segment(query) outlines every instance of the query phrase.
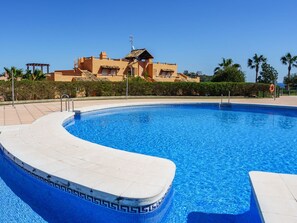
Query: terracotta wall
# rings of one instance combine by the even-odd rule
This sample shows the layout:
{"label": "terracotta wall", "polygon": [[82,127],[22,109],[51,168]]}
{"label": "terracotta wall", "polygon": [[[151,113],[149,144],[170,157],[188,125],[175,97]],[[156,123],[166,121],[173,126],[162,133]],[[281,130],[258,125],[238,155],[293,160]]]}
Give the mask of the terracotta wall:
{"label": "terracotta wall", "polygon": [[154,63],[153,66],[153,78],[155,78],[159,77],[161,78],[161,75],[160,77],[161,72],[162,69],[166,69],[173,70],[173,72],[171,78],[176,78],[177,76],[177,65],[175,64],[159,63]]}
{"label": "terracotta wall", "polygon": [[55,81],[64,81],[68,82],[73,81],[71,80],[75,77],[80,77],[81,75],[78,71],[74,70],[62,70],[58,71],[55,71],[53,74],[53,78],[50,79],[53,79]]}
{"label": "terracotta wall", "polygon": [[82,62],[78,64],[78,68],[80,68],[82,70],[87,70],[92,72],[93,68],[93,59],[83,58]]}
{"label": "terracotta wall", "polygon": [[134,75],[143,76],[144,72],[146,72],[150,77],[152,74],[152,73],[151,69],[149,69],[151,62],[147,61],[140,61],[133,66],[137,68],[137,73]]}
{"label": "terracotta wall", "polygon": [[128,61],[122,60],[103,59],[101,60],[96,58],[94,59],[93,60],[93,67],[92,71],[90,70],[93,73],[98,75],[96,76],[101,76],[102,74],[102,70],[101,66],[117,66],[121,69],[117,70],[117,76],[123,76],[125,75],[125,71],[128,65]]}

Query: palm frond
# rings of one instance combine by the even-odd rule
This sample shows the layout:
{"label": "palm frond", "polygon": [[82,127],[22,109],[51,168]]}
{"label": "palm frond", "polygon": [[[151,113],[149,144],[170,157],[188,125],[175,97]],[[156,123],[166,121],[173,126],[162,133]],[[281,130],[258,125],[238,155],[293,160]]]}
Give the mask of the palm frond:
{"label": "palm frond", "polygon": [[280,59],[282,63],[282,64],[287,65],[288,62],[286,56],[282,56],[284,57],[280,57],[282,58]]}
{"label": "palm frond", "polygon": [[232,67],[237,68],[241,68],[241,65],[236,63],[237,64],[233,64]]}
{"label": "palm frond", "polygon": [[254,68],[253,61],[252,59],[248,59],[248,68],[249,66],[252,70]]}
{"label": "palm frond", "polygon": [[221,71],[221,67],[217,67],[214,69],[214,73],[217,73],[220,69]]}

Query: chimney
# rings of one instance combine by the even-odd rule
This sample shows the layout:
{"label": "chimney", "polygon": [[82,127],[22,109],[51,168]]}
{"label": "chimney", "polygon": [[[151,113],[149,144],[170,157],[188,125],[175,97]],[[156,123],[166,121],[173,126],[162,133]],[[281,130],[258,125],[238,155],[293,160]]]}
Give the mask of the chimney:
{"label": "chimney", "polygon": [[107,59],[107,55],[105,51],[104,53],[103,50],[100,54],[100,59]]}

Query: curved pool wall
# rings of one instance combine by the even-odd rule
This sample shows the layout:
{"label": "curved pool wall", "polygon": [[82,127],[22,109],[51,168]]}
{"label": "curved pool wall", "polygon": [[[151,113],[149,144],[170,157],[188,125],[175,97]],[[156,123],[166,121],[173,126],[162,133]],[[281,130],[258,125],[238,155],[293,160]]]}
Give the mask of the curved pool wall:
{"label": "curved pool wall", "polygon": [[[17,207],[0,207],[0,214],[3,208],[4,214],[0,216],[0,222],[17,222],[21,223],[30,222],[75,222],[79,223],[84,222],[97,222],[108,223],[112,222],[117,223],[139,223],[143,222],[153,223],[162,221],[172,202],[173,190],[170,190],[159,208],[149,213],[143,214],[124,213],[87,201],[83,198],[72,194],[59,187],[52,186],[35,176],[29,173],[11,160],[5,153],[4,149],[0,147],[0,176],[9,188],[21,199],[31,207],[36,214],[28,212],[20,215],[15,214],[19,211]],[[7,209],[11,209],[9,215]]]}

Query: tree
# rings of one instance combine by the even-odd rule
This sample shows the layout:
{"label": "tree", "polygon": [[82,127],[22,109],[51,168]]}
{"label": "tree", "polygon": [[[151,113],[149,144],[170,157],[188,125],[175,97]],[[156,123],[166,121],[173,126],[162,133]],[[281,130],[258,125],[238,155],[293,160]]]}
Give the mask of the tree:
{"label": "tree", "polygon": [[23,79],[25,79],[29,80],[32,74],[31,75],[31,70],[26,70],[26,73],[23,74]]}
{"label": "tree", "polygon": [[45,79],[46,78],[42,71],[37,69],[35,70],[34,71],[29,79],[33,81],[40,81]]}
{"label": "tree", "polygon": [[237,64],[233,64],[233,60],[229,58],[230,59],[225,59],[224,57],[222,63],[217,64],[220,65],[214,69],[214,73],[215,75],[218,71],[223,70],[229,67],[232,67],[237,69],[237,70],[241,68],[241,66],[240,65],[236,63]]}
{"label": "tree", "polygon": [[38,69],[34,70],[33,74],[31,71],[32,70],[27,70],[25,74],[23,75],[23,79],[25,79],[33,81],[40,81],[45,79],[46,77],[41,70]]}
{"label": "tree", "polygon": [[196,76],[198,76],[203,75],[202,71],[196,71]]}
{"label": "tree", "polygon": [[18,79],[16,78],[22,78],[23,76],[23,70],[21,69],[17,69],[16,67],[12,66],[13,67],[9,68],[4,67],[5,72],[8,74],[8,80],[11,80],[12,78],[12,72],[14,76],[14,78]]}
{"label": "tree", "polygon": [[223,59],[222,63],[217,64],[220,65],[214,69],[214,75],[211,81],[214,82],[245,82],[245,77],[244,73],[240,70],[241,66],[238,64],[234,64],[231,58],[227,59],[223,58]]}
{"label": "tree", "polygon": [[[280,59],[282,63],[282,64],[287,65],[288,65],[288,72],[287,77],[289,81],[291,79],[290,74],[292,66],[295,67],[297,67],[297,56],[293,56],[289,53],[288,53],[284,56],[280,58],[282,59]],[[287,89],[290,90],[290,85],[288,82]]]}
{"label": "tree", "polygon": [[256,75],[255,82],[259,81],[258,80],[259,66],[260,68],[261,63],[266,63],[267,59],[262,55],[258,56],[259,55],[255,54],[252,59],[248,59],[248,67],[252,68],[250,69],[255,69],[256,71]]}
{"label": "tree", "polygon": [[202,74],[202,72],[200,71],[195,72],[186,70],[182,73],[185,75],[192,78],[195,78],[199,76],[199,74]]}
{"label": "tree", "polygon": [[208,75],[204,74],[200,75],[199,74],[200,80],[200,82],[210,82],[212,80],[213,76]]}
{"label": "tree", "polygon": [[231,66],[227,67],[223,69],[220,69],[216,72],[211,81],[214,82],[245,82],[245,75],[242,71],[235,67]]}
{"label": "tree", "polygon": [[265,63],[263,63],[261,67],[262,69],[261,73],[260,71],[260,76],[258,78],[258,82],[262,83],[266,83],[270,84],[272,83],[274,84],[277,80],[278,76],[278,72],[269,64]]}
{"label": "tree", "polygon": [[283,83],[288,86],[289,85],[297,86],[297,73],[293,74],[290,76],[290,80],[286,75],[284,78]]}
{"label": "tree", "polygon": [[281,60],[282,64],[287,65],[288,65],[288,78],[290,78],[290,74],[292,66],[295,67],[297,67],[297,56],[293,56],[289,53],[288,52],[285,56],[281,57]]}

